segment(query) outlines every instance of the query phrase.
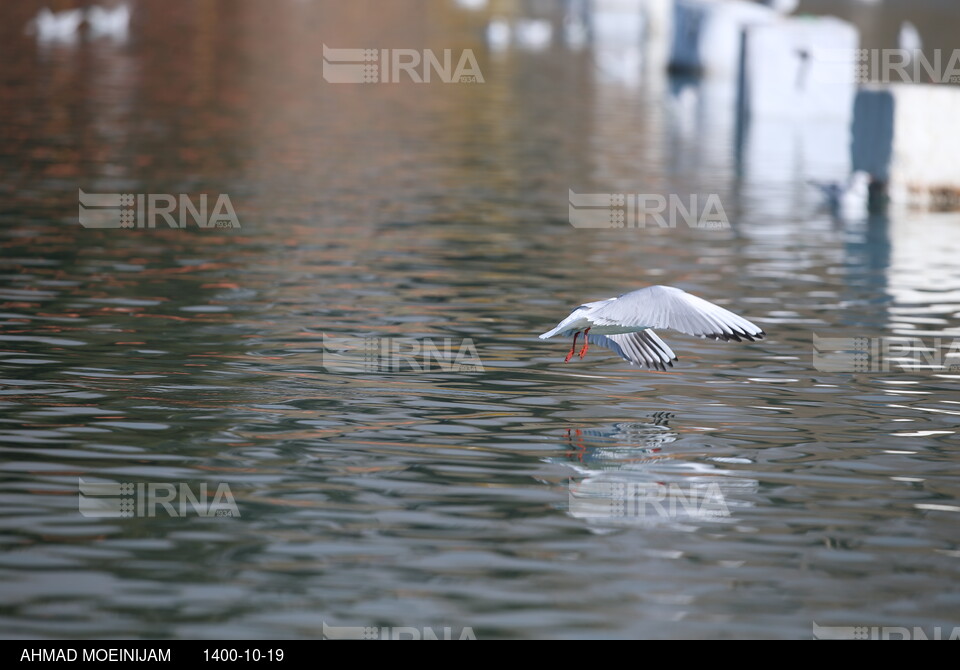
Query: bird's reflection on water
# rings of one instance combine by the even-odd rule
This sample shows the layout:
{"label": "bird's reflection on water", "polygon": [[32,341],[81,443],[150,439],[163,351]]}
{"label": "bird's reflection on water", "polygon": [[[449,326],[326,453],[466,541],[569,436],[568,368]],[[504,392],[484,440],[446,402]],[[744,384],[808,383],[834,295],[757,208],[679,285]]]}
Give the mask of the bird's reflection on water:
{"label": "bird's reflection on water", "polygon": [[734,520],[734,510],[753,505],[746,498],[758,488],[758,480],[737,476],[701,458],[692,461],[689,454],[671,454],[670,447],[680,436],[669,424],[676,417],[667,411],[650,414],[648,421],[614,423],[610,427],[568,428],[564,433],[570,449],[566,454],[566,462],[577,472],[569,480],[569,515],[599,525],[674,525],[681,528]]}

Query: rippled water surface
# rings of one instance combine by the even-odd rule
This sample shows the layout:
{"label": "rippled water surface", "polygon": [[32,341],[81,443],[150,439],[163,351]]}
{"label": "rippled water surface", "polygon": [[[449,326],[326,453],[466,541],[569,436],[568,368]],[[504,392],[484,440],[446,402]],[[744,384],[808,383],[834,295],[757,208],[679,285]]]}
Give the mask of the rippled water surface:
{"label": "rippled water surface", "polygon": [[[478,637],[812,637],[812,626],[960,627],[960,480],[957,475],[960,348],[960,215],[904,211],[855,222],[830,217],[803,179],[818,176],[820,153],[781,157],[782,144],[741,137],[707,88],[641,69],[626,78],[603,70],[589,51],[490,52],[481,39],[483,22],[445,2],[423,11],[421,4],[369,4],[288,2],[137,3],[129,41],[93,40],[41,45],[20,30],[40,5],[8,8],[0,72],[0,385],[0,632],[12,637],[321,637],[325,625],[470,629]],[[742,313],[768,331],[762,343],[720,343],[663,333],[681,359],[667,374],[638,370],[601,348],[563,365],[569,341],[536,339],[580,303],[653,283],[679,286]],[[485,83],[334,85],[321,79],[322,42],[343,47],[474,49]],[[241,229],[85,229],[77,224],[77,192],[230,194]],[[574,229],[568,222],[568,192],[719,194],[729,228]],[[95,516],[78,511],[78,480],[230,489],[240,516]],[[935,350],[933,366],[832,373],[814,367],[812,336],[833,338],[915,337]],[[482,368],[407,362],[348,370],[330,363],[326,337],[378,343],[446,342],[473,346]],[[677,504],[661,513],[629,496],[638,491],[709,492],[717,509]]]}

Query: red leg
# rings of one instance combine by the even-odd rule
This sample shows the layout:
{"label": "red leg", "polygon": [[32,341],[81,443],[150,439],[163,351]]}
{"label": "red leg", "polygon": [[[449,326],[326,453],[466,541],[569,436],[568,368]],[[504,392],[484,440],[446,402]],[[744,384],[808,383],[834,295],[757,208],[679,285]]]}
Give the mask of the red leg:
{"label": "red leg", "polygon": [[582,462],[584,454],[586,453],[586,448],[582,438],[582,433],[580,429],[574,429],[577,437],[577,442],[575,443],[573,438],[570,433],[569,427],[566,431],[566,435],[570,443],[574,450],[573,452],[567,452],[567,456],[571,456],[575,455],[578,460]]}
{"label": "red leg", "polygon": [[564,362],[568,362],[573,357],[575,350],[576,343],[579,332],[576,332],[574,336],[573,342],[570,350],[566,357]]}
{"label": "red leg", "polygon": [[583,359],[589,348],[589,343],[587,338],[590,328],[587,328],[584,332],[584,343],[581,350],[580,349],[579,355],[580,359]]}

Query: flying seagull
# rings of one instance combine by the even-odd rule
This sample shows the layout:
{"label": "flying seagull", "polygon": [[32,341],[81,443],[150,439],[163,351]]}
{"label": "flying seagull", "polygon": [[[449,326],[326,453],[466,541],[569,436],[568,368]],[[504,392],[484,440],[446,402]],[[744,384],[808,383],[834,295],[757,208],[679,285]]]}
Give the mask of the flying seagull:
{"label": "flying seagull", "polygon": [[718,340],[752,341],[762,339],[765,333],[753,323],[719,306],[674,287],[655,285],[627,293],[615,298],[582,304],[554,328],[540,335],[540,339],[573,335],[575,339],[564,361],[569,361],[574,354],[578,336],[583,333],[585,341],[579,353],[581,359],[586,355],[590,343],[610,349],[632,364],[660,370],[672,365],[677,358],[673,351],[653,332],[652,328],[670,328],[691,335]]}

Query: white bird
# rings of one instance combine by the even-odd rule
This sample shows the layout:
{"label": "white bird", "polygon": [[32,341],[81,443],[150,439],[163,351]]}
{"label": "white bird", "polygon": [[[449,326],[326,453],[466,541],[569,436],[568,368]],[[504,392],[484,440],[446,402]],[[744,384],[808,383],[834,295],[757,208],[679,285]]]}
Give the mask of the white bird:
{"label": "white bird", "polygon": [[489,0],[455,0],[457,5],[461,8],[470,11],[478,11],[486,8]]}
{"label": "white bird", "polygon": [[903,52],[904,61],[904,65],[912,69],[912,80],[916,83],[920,83],[921,77],[918,68],[919,60],[922,56],[922,39],[915,25],[909,21],[904,21],[901,25],[898,34],[898,47]]}
{"label": "white bird", "polygon": [[125,40],[128,36],[130,17],[130,8],[124,4],[110,9],[94,5],[88,9],[86,17],[90,30],[91,35],[95,37],[102,36],[108,36],[117,40]]}
{"label": "white bird", "polygon": [[38,41],[43,42],[71,42],[75,40],[84,17],[82,9],[75,9],[54,13],[49,8],[43,7],[34,18],[28,23],[27,32],[36,34]]}
{"label": "white bird", "polygon": [[764,5],[772,9],[776,12],[783,15],[791,14],[796,10],[799,5],[799,0],[760,0],[760,4]]}
{"label": "white bird", "polygon": [[817,188],[823,193],[826,203],[833,214],[845,218],[852,218],[868,215],[869,191],[871,179],[870,174],[862,170],[852,173],[846,185],[835,182],[822,182],[814,180],[808,180],[809,184]]}
{"label": "white bird", "polygon": [[542,50],[550,46],[552,39],[553,31],[553,27],[550,21],[542,19],[521,19],[516,21],[514,28],[514,34],[517,45],[522,48],[534,51]]}
{"label": "white bird", "polygon": [[579,354],[582,360],[591,343],[610,349],[632,364],[662,370],[678,359],[673,351],[653,332],[652,328],[669,328],[691,335],[718,340],[752,341],[762,339],[766,334],[753,323],[723,308],[675,287],[655,285],[627,293],[615,298],[582,304],[554,328],[540,335],[540,339],[573,335],[574,341],[564,361],[569,362],[575,352],[577,337],[582,333],[586,340]]}
{"label": "white bird", "polygon": [[915,25],[909,21],[904,21],[901,25],[898,34],[898,45],[900,49],[908,51],[912,55],[916,51],[922,50],[922,39]]}
{"label": "white bird", "polygon": [[511,41],[511,36],[512,30],[509,22],[501,18],[495,18],[487,25],[485,33],[487,43],[490,48],[494,50],[503,50],[507,48]]}
{"label": "white bird", "polygon": [[564,35],[564,41],[569,48],[576,50],[580,49],[588,43],[589,39],[589,27],[580,16],[571,13],[565,16],[563,25]]}

